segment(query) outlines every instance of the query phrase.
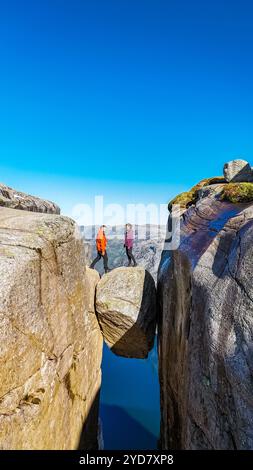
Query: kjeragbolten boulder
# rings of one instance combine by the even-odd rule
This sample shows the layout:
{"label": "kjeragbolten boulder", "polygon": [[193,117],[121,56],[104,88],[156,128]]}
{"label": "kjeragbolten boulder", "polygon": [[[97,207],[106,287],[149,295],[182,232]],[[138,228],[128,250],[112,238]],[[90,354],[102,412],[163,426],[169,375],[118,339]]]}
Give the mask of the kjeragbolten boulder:
{"label": "kjeragbolten boulder", "polygon": [[148,271],[141,267],[120,267],[103,276],[97,285],[96,300],[96,309],[100,326],[106,343],[115,354],[126,357],[139,358],[143,358],[147,357],[149,351],[153,346],[156,324],[156,292],[155,283]]}

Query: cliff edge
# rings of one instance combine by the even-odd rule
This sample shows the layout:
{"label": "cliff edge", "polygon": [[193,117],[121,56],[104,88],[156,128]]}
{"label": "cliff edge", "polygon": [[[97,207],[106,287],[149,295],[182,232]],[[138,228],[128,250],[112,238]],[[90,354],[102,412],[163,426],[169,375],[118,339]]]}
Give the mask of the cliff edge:
{"label": "cliff edge", "polygon": [[177,203],[184,202],[180,209],[180,244],[177,250],[163,252],[158,275],[159,329],[159,351],[161,398],[161,446],[165,449],[253,449],[253,405],[252,392],[253,370],[253,352],[252,348],[253,332],[253,269],[252,265],[253,253],[253,184],[236,179],[237,183],[216,180],[206,181],[187,194],[181,195],[173,201]]}
{"label": "cliff edge", "polygon": [[78,236],[74,222],[66,217],[37,213],[6,208],[0,208],[0,386],[0,449],[56,449],[97,448],[98,401],[101,378],[102,337],[94,310],[95,287],[99,277],[85,269],[83,242]]}
{"label": "cliff edge", "polygon": [[1,183],[0,184],[0,207],[6,207],[14,209],[36,212],[56,214],[60,214],[60,208],[54,203],[50,201],[39,198],[35,196],[32,196],[9,187]]}

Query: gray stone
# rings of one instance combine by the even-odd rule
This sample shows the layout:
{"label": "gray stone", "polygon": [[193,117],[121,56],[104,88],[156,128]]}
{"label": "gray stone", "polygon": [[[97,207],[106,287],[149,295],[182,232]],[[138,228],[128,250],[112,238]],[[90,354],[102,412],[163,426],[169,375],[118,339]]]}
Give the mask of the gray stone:
{"label": "gray stone", "polygon": [[197,205],[199,200],[207,197],[210,198],[215,198],[219,199],[221,197],[224,187],[227,183],[223,183],[219,184],[214,184],[205,186],[199,190],[198,191],[198,197],[196,203]]}
{"label": "gray stone", "polygon": [[15,190],[5,185],[0,183],[0,206],[5,207],[22,210],[25,210],[35,212],[49,213],[56,214],[60,214],[60,209],[55,203],[32,196]]}
{"label": "gray stone", "polygon": [[158,275],[159,330],[159,353],[161,393],[161,444],[163,449],[253,449],[253,402],[252,397],[253,365],[253,264],[253,204],[238,205],[219,201],[212,197],[205,197],[194,207],[188,208],[181,221],[181,240],[179,248],[172,252],[163,252]]}
{"label": "gray stone", "polygon": [[51,450],[58,449],[96,448],[97,438],[99,392],[101,380],[102,336],[97,320],[94,308],[95,288],[100,276],[86,268],[82,241],[78,236],[75,224],[71,219],[57,215],[41,214],[4,208],[0,208],[0,405],[0,449],[30,450],[45,449]]}
{"label": "gray stone", "polygon": [[96,299],[96,309],[100,326],[105,340],[107,344],[115,354],[126,357],[141,358],[147,357],[149,351],[153,346],[156,324],[156,291],[154,281],[152,277],[144,268],[140,267],[130,268],[122,267],[115,269],[102,277],[97,286]]}
{"label": "gray stone", "polygon": [[228,162],[224,165],[224,169],[223,170],[224,176],[227,182],[253,182],[253,173],[251,168],[248,162],[244,160],[239,159]]}

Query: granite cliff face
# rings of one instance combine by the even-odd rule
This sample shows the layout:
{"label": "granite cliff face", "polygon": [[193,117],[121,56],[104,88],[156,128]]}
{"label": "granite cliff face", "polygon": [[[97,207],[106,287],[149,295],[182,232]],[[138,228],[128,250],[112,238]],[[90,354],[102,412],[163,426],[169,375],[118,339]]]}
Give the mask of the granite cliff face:
{"label": "granite cliff face", "polygon": [[83,245],[82,241],[78,236],[74,222],[64,217],[5,208],[0,208],[0,390],[0,449],[61,449],[96,448],[97,442],[98,403],[101,376],[102,337],[94,310],[94,301],[95,289],[99,276],[96,272],[85,268]]}
{"label": "granite cliff face", "polygon": [[[158,278],[159,324],[159,352],[161,395],[161,446],[165,449],[253,449],[253,403],[252,394],[253,372],[253,286],[252,282],[253,272],[252,264],[253,254],[253,223],[252,186],[236,186],[221,184],[207,185],[203,189],[199,189],[189,203],[189,195],[184,194],[183,200],[188,202],[181,209],[181,239],[179,248],[174,251],[163,251]],[[247,200],[246,204],[230,202],[236,191],[237,200]]]}

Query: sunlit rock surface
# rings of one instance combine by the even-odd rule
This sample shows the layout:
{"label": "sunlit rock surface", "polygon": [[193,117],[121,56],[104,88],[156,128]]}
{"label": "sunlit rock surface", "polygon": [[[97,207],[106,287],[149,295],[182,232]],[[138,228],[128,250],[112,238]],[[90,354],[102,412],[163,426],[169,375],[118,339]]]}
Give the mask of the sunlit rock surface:
{"label": "sunlit rock surface", "polygon": [[153,346],[156,323],[156,291],[154,281],[152,277],[144,268],[140,267],[130,268],[122,267],[115,269],[109,273],[103,276],[97,286],[96,299],[96,309],[100,325],[105,341],[115,354],[126,357],[141,358],[147,357],[149,351]]}
{"label": "sunlit rock surface", "polygon": [[227,182],[253,182],[253,172],[251,167],[247,161],[239,159],[235,160],[233,160],[229,162],[224,165],[224,171],[223,169],[224,176]]}
{"label": "sunlit rock surface", "polygon": [[62,449],[95,448],[97,443],[98,401],[101,377],[100,369],[102,352],[102,337],[94,309],[94,299],[95,287],[99,277],[96,273],[85,269],[82,240],[78,239],[74,222],[65,217],[1,208],[0,213],[0,420],[0,449]]}
{"label": "sunlit rock surface", "polygon": [[33,196],[24,193],[11,188],[5,185],[0,183],[0,206],[4,207],[35,212],[49,213],[56,214],[60,214],[60,209],[55,203]]}

